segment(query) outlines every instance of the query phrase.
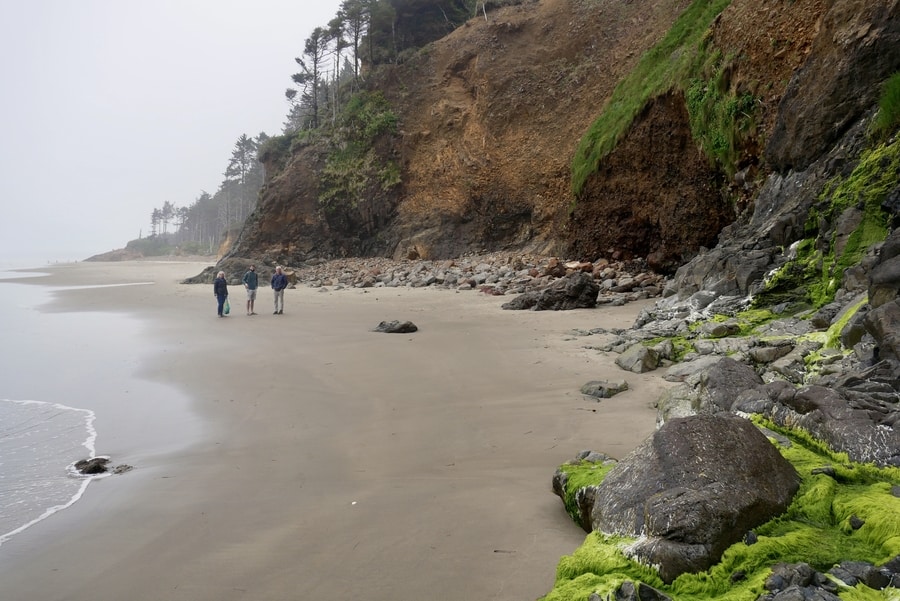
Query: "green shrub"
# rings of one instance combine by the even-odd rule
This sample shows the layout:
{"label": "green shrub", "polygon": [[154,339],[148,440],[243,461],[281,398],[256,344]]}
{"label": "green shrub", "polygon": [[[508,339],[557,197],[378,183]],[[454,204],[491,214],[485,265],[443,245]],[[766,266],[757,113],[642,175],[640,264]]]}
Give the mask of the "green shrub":
{"label": "green shrub", "polygon": [[743,143],[756,133],[756,98],[748,93],[737,95],[730,91],[727,73],[730,62],[715,52],[708,61],[708,65],[700,68],[700,72],[709,74],[694,78],[686,88],[685,95],[693,137],[713,163],[730,177],[735,173]]}
{"label": "green shrub", "polygon": [[879,110],[873,124],[873,130],[877,135],[888,136],[900,126],[900,72],[893,75],[885,82],[879,102]]}
{"label": "green shrub", "polygon": [[277,163],[281,163],[286,159],[291,147],[291,136],[287,135],[269,137],[258,149],[258,158],[259,162],[264,163],[270,162]]}

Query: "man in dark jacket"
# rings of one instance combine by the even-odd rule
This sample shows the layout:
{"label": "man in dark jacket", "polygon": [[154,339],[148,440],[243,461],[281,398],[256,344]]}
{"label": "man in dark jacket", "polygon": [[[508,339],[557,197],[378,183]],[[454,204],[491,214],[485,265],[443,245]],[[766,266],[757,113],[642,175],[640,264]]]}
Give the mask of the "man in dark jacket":
{"label": "man in dark jacket", "polygon": [[275,310],[273,314],[279,315],[283,314],[284,290],[288,284],[287,278],[281,266],[276,266],[275,273],[272,277],[271,282],[271,286],[274,292],[274,304]]}
{"label": "man in dark jacket", "polygon": [[227,284],[224,271],[219,271],[215,280],[214,281],[214,294],[217,299],[217,303],[218,317],[224,317],[224,306],[228,295]]}

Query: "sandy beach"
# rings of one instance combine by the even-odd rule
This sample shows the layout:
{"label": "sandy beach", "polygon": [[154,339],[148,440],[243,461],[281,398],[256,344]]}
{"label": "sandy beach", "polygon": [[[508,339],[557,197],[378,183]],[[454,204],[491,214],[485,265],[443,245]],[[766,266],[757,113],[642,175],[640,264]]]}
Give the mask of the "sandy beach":
{"label": "sandy beach", "polygon": [[[254,317],[244,315],[244,288],[230,285],[232,316],[218,320],[211,286],[178,284],[207,265],[201,263],[148,262],[84,263],[58,267],[28,286],[84,286],[59,291],[39,310],[46,315],[127,315],[141,325],[116,342],[139,349],[133,368],[117,368],[117,377],[153,383],[186,400],[175,407],[145,393],[108,401],[97,409],[97,452],[135,469],[91,483],[81,501],[0,545],[0,579],[3,601],[197,601],[325,599],[410,600],[416,599],[520,601],[539,598],[552,588],[557,559],[575,550],[585,538],[549,488],[554,469],[584,448],[623,457],[653,431],[656,414],[652,404],[666,384],[658,375],[626,374],[614,365],[612,356],[583,348],[593,340],[571,334],[574,329],[630,326],[642,305],[562,312],[502,311],[499,306],[510,298],[432,289],[286,290],[284,315],[272,316],[271,290],[261,288]],[[631,390],[599,403],[578,393],[582,383],[603,378],[627,379]],[[372,333],[381,320],[412,320],[420,329],[414,334]],[[90,373],[70,374],[69,388],[106,386],[101,364]],[[88,359],[97,352],[87,340],[77,351]],[[154,432],[165,432],[170,440],[156,445]]]}

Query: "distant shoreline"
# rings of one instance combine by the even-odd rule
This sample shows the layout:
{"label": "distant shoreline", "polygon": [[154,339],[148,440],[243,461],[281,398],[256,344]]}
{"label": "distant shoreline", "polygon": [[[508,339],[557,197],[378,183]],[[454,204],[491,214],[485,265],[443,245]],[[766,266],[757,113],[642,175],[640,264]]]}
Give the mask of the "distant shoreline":
{"label": "distant shoreline", "polygon": [[171,261],[190,262],[210,262],[215,263],[219,258],[215,255],[187,255],[175,254],[148,256],[125,249],[118,249],[93,255],[83,260],[85,262],[111,262],[134,261],[160,261],[167,262]]}

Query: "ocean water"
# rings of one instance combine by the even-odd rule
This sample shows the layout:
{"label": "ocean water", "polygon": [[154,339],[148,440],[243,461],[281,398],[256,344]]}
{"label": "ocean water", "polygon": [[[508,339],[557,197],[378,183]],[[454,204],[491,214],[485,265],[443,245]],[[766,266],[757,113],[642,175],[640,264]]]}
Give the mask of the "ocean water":
{"label": "ocean water", "polygon": [[44,401],[0,399],[0,546],[16,534],[76,502],[83,494],[92,477],[79,476],[73,464],[82,459],[95,456],[96,431],[93,426],[95,412]]}
{"label": "ocean water", "polygon": [[[85,477],[74,472],[74,462],[98,456],[109,457],[112,465],[127,464],[138,470],[153,463],[155,458],[180,449],[196,441],[203,427],[184,393],[164,383],[149,381],[140,376],[140,366],[161,349],[148,333],[149,325],[136,317],[121,313],[41,311],[41,307],[65,288],[8,281],[24,274],[0,270],[0,546],[15,545],[19,535],[73,505],[84,495],[97,477]],[[129,478],[129,473],[111,478]],[[132,285],[153,285],[137,281]]]}

